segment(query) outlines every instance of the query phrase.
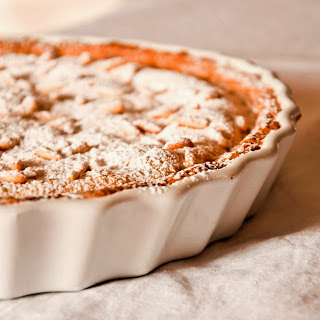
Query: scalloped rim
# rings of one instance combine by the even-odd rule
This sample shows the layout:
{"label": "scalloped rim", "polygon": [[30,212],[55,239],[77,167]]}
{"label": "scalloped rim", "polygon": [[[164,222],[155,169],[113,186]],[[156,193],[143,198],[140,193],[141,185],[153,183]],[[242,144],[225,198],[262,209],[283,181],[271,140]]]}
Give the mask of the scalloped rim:
{"label": "scalloped rim", "polygon": [[19,35],[17,36],[1,36],[0,39],[7,41],[20,41],[26,38],[46,43],[53,44],[65,41],[94,44],[114,42],[131,45],[136,45],[142,48],[151,48],[157,50],[162,50],[175,53],[186,52],[195,58],[207,58],[215,60],[218,66],[222,66],[228,63],[231,67],[250,74],[260,74],[262,82],[273,88],[276,95],[281,106],[281,110],[276,117],[281,126],[278,130],[272,130],[265,138],[260,150],[246,153],[235,159],[225,167],[217,170],[208,170],[183,179],[167,186],[151,187],[124,190],[101,198],[89,199],[43,199],[35,201],[28,201],[10,205],[10,207],[34,206],[44,202],[51,203],[56,201],[71,202],[78,201],[85,202],[100,201],[117,202],[132,196],[143,196],[147,193],[153,194],[167,192],[170,190],[182,193],[189,189],[193,185],[208,180],[221,180],[236,176],[250,163],[256,160],[274,156],[278,151],[278,145],[282,139],[295,133],[296,120],[300,113],[300,109],[291,98],[290,89],[282,82],[278,78],[272,71],[257,65],[251,61],[222,54],[214,51],[193,49],[188,47],[133,40],[103,37],[82,36],[78,37],[72,36],[49,36],[39,35],[33,36]]}

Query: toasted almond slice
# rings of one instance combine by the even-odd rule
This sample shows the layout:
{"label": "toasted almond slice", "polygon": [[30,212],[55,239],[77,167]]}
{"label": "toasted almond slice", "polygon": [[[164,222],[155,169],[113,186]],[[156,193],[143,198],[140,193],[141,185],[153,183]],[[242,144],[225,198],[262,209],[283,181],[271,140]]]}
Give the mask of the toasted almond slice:
{"label": "toasted almond slice", "polygon": [[44,147],[40,147],[35,150],[34,154],[39,157],[46,160],[58,160],[62,157],[54,151],[48,148]]}
{"label": "toasted almond slice", "polygon": [[194,147],[194,145],[192,141],[190,139],[186,138],[180,138],[175,140],[169,141],[165,144],[163,148],[169,150],[173,150],[186,147]]}
{"label": "toasted almond slice", "polygon": [[79,55],[78,59],[79,63],[84,66],[90,64],[93,60],[93,59],[90,53],[88,52],[83,52]]}
{"label": "toasted almond slice", "polygon": [[25,183],[27,180],[26,176],[22,173],[18,171],[14,170],[10,171],[4,171],[0,172],[0,180],[6,182],[10,182],[14,183],[19,184]]}
{"label": "toasted almond slice", "polygon": [[209,126],[209,122],[208,120],[204,118],[192,117],[182,117],[177,119],[176,119],[180,127],[181,126],[188,127],[194,129],[203,129]]}
{"label": "toasted almond slice", "polygon": [[245,118],[242,116],[236,116],[235,118],[235,122],[238,127],[239,127],[241,131],[245,132],[248,131],[249,127],[247,123]]}
{"label": "toasted almond slice", "polygon": [[67,124],[67,123],[74,124],[75,120],[76,119],[69,119],[63,116],[62,117],[58,117],[52,120],[48,123],[51,127],[56,128],[60,128]]}
{"label": "toasted almond slice", "polygon": [[123,59],[124,58],[120,58],[116,60],[111,62],[110,63],[105,69],[107,71],[111,71],[111,70],[127,63],[127,60]]}
{"label": "toasted almond slice", "polygon": [[34,116],[39,120],[44,121],[46,122],[54,120],[58,118],[58,116],[47,111],[39,111],[34,114]]}
{"label": "toasted almond slice", "polygon": [[40,59],[44,61],[48,61],[53,59],[57,57],[57,52],[53,49],[49,49],[51,50],[48,50],[44,52],[40,55]]}
{"label": "toasted almond slice", "polygon": [[77,104],[82,105],[86,104],[87,101],[83,96],[77,95],[74,100]]}
{"label": "toasted almond slice", "polygon": [[208,100],[206,101],[216,99],[220,97],[221,97],[221,95],[217,93],[214,93],[210,95],[205,98],[205,100]]}
{"label": "toasted almond slice", "polygon": [[63,84],[41,84],[43,85],[39,85],[37,88],[38,91],[43,94],[49,94],[49,93],[61,90],[64,86]]}
{"label": "toasted almond slice", "polygon": [[189,153],[187,153],[185,154],[184,165],[186,168],[189,167],[194,166],[192,165],[196,164],[195,158],[193,154]]}
{"label": "toasted almond slice", "polygon": [[79,178],[81,174],[82,174],[87,171],[89,167],[88,163],[82,163],[69,172],[68,172],[66,177],[68,181],[73,181]]}
{"label": "toasted almond slice", "polygon": [[82,142],[76,145],[71,146],[72,154],[80,153],[84,153],[90,150],[90,146],[85,142]]}
{"label": "toasted almond slice", "polygon": [[31,167],[27,167],[23,172],[26,177],[32,179],[33,179],[37,178],[37,174]]}
{"label": "toasted almond slice", "polygon": [[152,111],[149,113],[152,118],[154,119],[167,118],[175,112],[174,110],[170,109],[160,109]]}
{"label": "toasted almond slice", "polygon": [[152,122],[148,121],[144,121],[142,120],[140,121],[136,121],[135,124],[141,131],[146,132],[153,134],[157,134],[161,132],[162,129],[156,124]]}
{"label": "toasted almond slice", "polygon": [[59,128],[64,125],[67,121],[67,119],[63,118],[58,118],[56,119],[55,119],[51,121],[48,123],[51,127],[55,128]]}
{"label": "toasted almond slice", "polygon": [[8,166],[9,169],[14,170],[22,170],[23,166],[23,164],[21,160],[17,160],[17,161],[10,162]]}
{"label": "toasted almond slice", "polygon": [[124,135],[128,137],[133,137],[141,135],[139,129],[130,123],[128,122],[124,122],[120,124],[120,129],[123,135]]}
{"label": "toasted almond slice", "polygon": [[36,100],[33,96],[29,96],[25,97],[21,104],[21,108],[20,113],[24,116],[28,116],[30,115],[38,109],[38,104]]}
{"label": "toasted almond slice", "polygon": [[6,150],[11,149],[16,145],[19,143],[19,139],[14,137],[2,136],[4,137],[0,137],[0,150]]}
{"label": "toasted almond slice", "polygon": [[114,102],[107,103],[102,106],[101,105],[102,110],[108,113],[115,114],[119,114],[123,112],[124,110],[124,106],[122,102],[118,101],[112,101]]}

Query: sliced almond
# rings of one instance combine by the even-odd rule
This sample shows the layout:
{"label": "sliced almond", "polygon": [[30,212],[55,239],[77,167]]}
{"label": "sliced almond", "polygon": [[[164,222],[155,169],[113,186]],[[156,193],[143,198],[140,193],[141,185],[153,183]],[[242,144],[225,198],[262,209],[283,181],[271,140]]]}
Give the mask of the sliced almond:
{"label": "sliced almond", "polygon": [[0,172],[0,180],[6,182],[11,182],[17,184],[21,184],[26,182],[27,180],[26,176],[22,173],[18,171],[14,170],[10,171],[4,171]]}
{"label": "sliced almond", "polygon": [[21,104],[20,113],[24,116],[28,116],[35,112],[38,108],[38,104],[35,98],[36,97],[30,96],[26,96],[28,97],[25,97]]}
{"label": "sliced almond", "polygon": [[53,59],[57,57],[57,52],[53,49],[49,49],[51,50],[48,50],[44,52],[40,55],[40,59],[44,61],[48,61]]}
{"label": "sliced almond", "polygon": [[124,110],[124,105],[119,101],[115,101],[113,102],[107,103],[102,106],[101,105],[101,109],[105,112],[113,114],[119,114],[123,112]]}
{"label": "sliced almond", "polygon": [[67,180],[72,181],[73,181],[79,178],[81,174],[82,174],[87,171],[89,167],[88,163],[82,163],[75,167],[74,169],[67,173],[67,177],[66,175]]}
{"label": "sliced almond", "polygon": [[169,141],[165,144],[163,148],[169,150],[173,150],[186,147],[194,147],[194,145],[192,141],[190,139],[186,138],[180,138],[175,140]]}
{"label": "sliced almond", "polygon": [[84,153],[90,150],[90,146],[85,142],[82,142],[76,145],[71,146],[72,154],[80,153]]}
{"label": "sliced almond", "polygon": [[54,151],[48,148],[44,147],[39,147],[39,148],[35,150],[34,154],[39,157],[46,160],[58,160],[62,157]]}
{"label": "sliced almond", "polygon": [[203,129],[209,126],[209,122],[208,120],[204,118],[192,117],[183,117],[176,119],[176,120],[180,126],[188,127],[194,129]]}
{"label": "sliced almond", "polygon": [[19,143],[19,139],[15,137],[6,136],[2,136],[1,138],[0,136],[0,150],[6,150],[11,149],[16,145]]}
{"label": "sliced almond", "polygon": [[38,120],[47,122],[50,121],[54,120],[58,118],[58,116],[47,111],[39,111],[34,114],[34,115]]}
{"label": "sliced almond", "polygon": [[167,118],[175,112],[174,110],[170,109],[157,109],[159,110],[154,110],[149,113],[150,116],[154,119]]}
{"label": "sliced almond", "polygon": [[42,84],[38,86],[37,85],[37,89],[40,93],[45,94],[49,94],[49,93],[61,90],[64,86],[63,84],[56,84],[52,83],[54,84]]}
{"label": "sliced almond", "polygon": [[122,133],[122,134],[128,137],[135,137],[140,135],[140,130],[136,127],[130,123],[128,122],[124,122],[120,124],[120,129]]}
{"label": "sliced almond", "polygon": [[8,166],[9,169],[14,170],[22,170],[23,166],[23,164],[21,160],[17,160],[17,161],[10,162]]}
{"label": "sliced almond", "polygon": [[82,105],[86,104],[87,101],[83,96],[77,95],[74,100],[77,104]]}
{"label": "sliced almond", "polygon": [[153,134],[157,134],[161,132],[161,127],[154,123],[149,121],[145,121],[141,120],[142,121],[136,121],[135,124],[141,131],[146,132]]}
{"label": "sliced almond", "polygon": [[90,64],[93,60],[93,59],[90,53],[88,52],[83,52],[79,55],[78,59],[79,63],[84,66]]}
{"label": "sliced almond", "polygon": [[245,118],[242,116],[236,116],[235,118],[235,122],[238,127],[239,127],[241,131],[245,132],[249,130],[249,127],[247,123]]}
{"label": "sliced almond", "polygon": [[34,179],[37,178],[37,174],[31,167],[27,167],[23,172],[26,177],[30,179]]}
{"label": "sliced almond", "polygon": [[115,59],[111,62],[110,60],[110,64],[104,69],[107,71],[111,71],[111,70],[127,63],[127,60],[126,60],[122,58],[118,58],[117,60]]}
{"label": "sliced almond", "polygon": [[185,154],[184,165],[186,168],[189,167],[194,166],[192,165],[196,164],[195,157],[194,155],[190,153],[187,153]]}

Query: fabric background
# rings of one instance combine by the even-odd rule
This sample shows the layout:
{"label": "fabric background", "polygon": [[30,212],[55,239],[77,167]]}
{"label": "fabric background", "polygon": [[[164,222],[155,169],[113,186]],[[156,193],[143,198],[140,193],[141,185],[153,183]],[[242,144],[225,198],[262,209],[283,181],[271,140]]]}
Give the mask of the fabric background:
{"label": "fabric background", "polygon": [[36,320],[81,319],[289,319],[320,319],[320,105],[320,25],[319,21],[320,9],[318,1],[233,1],[219,2],[204,0],[198,2],[187,0],[163,1],[146,1],[140,0],[127,3],[114,12],[67,31],[72,34],[91,34],[128,37],[190,45],[201,48],[218,49],[228,53],[249,57],[273,69],[292,89],[294,98],[301,107],[303,116],[298,124],[298,133],[294,144],[266,201],[255,217],[246,221],[233,237],[212,244],[196,257],[166,264],[143,277],[105,282],[80,292],[41,294],[0,302],[0,320],[32,319]]}

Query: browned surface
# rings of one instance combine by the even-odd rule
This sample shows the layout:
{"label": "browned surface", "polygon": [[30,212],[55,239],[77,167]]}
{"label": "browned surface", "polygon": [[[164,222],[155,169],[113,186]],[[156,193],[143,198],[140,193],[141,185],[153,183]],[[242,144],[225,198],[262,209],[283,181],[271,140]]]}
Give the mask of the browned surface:
{"label": "browned surface", "polygon": [[[236,159],[241,154],[260,149],[264,139],[271,130],[276,130],[280,128],[280,124],[275,119],[281,108],[272,88],[262,88],[255,85],[259,79],[259,75],[254,75],[242,74],[246,81],[242,81],[228,77],[218,71],[215,61],[205,58],[195,59],[185,52],[174,53],[146,48],[142,48],[134,45],[129,45],[113,42],[98,44],[87,44],[76,42],[65,41],[57,45],[53,45],[26,38],[21,41],[0,41],[0,54],[14,53],[33,54],[39,55],[48,51],[57,56],[66,56],[64,55],[78,56],[83,52],[87,52],[91,55],[92,59],[103,59],[117,56],[123,57],[128,61],[135,62],[154,67],[167,69],[185,73],[222,85],[231,91],[245,95],[253,105],[255,105],[260,112],[266,108],[260,101],[266,100],[270,102],[270,106],[268,107],[267,118],[259,128],[257,132],[249,138],[245,138],[240,144],[237,150],[233,151],[228,160]],[[93,193],[83,195],[83,198],[104,196],[119,190],[97,190]],[[218,163],[214,163],[205,166],[205,170],[218,169],[226,166],[224,159]],[[199,172],[190,168],[183,176],[189,176]],[[12,203],[12,199],[0,199],[0,202]],[[171,183],[178,181],[173,178],[169,178],[166,182]]]}

